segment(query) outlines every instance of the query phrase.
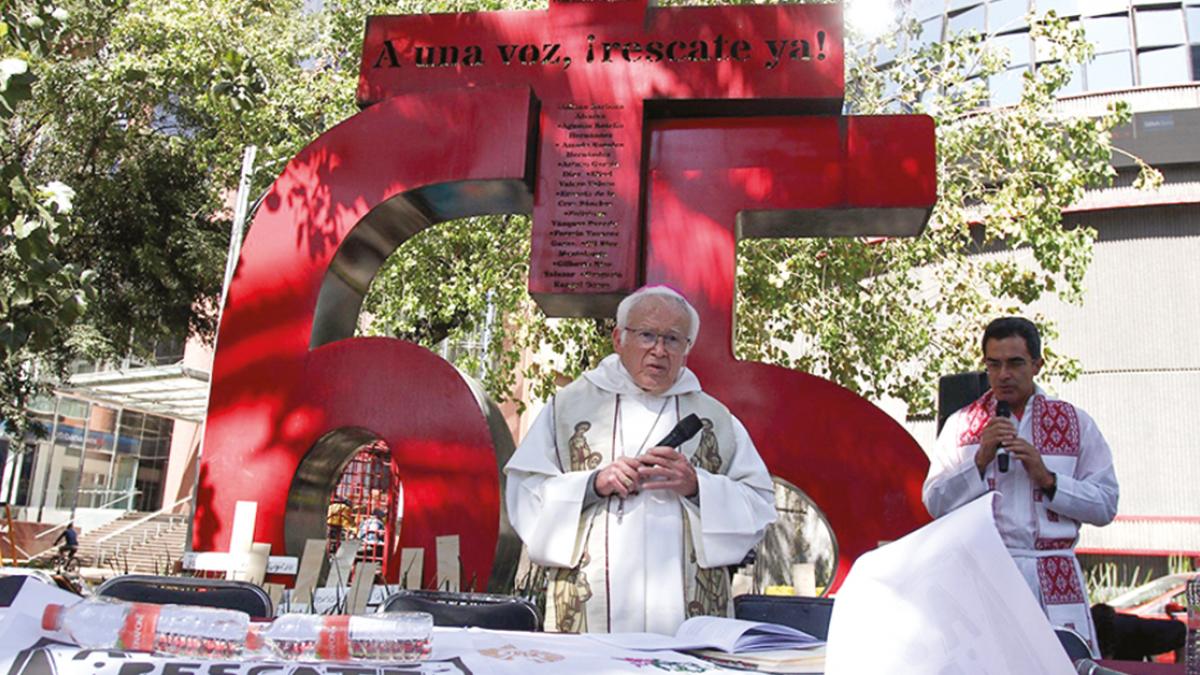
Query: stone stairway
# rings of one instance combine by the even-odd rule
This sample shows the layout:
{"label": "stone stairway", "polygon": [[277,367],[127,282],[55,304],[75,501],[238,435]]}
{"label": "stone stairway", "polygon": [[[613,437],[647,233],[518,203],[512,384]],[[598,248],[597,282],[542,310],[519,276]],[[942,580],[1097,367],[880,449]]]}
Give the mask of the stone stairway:
{"label": "stone stairway", "polygon": [[[104,526],[81,535],[79,555],[86,566],[102,568],[116,573],[169,574],[182,558],[186,544],[187,522],[186,516],[174,514],[160,514],[129,529],[130,525],[147,517],[146,513],[132,512]],[[108,536],[115,532],[120,532],[115,536]]]}

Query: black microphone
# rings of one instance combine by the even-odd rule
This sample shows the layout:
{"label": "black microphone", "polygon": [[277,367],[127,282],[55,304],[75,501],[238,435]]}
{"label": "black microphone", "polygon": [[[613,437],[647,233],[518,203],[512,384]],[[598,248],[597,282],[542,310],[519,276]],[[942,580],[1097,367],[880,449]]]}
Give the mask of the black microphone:
{"label": "black microphone", "polygon": [[[1006,473],[1009,469],[1010,455],[1001,445],[998,450],[996,457],[998,470],[1002,473]],[[995,416],[999,417],[1006,418],[1011,418],[1011,408],[1008,402],[1000,400],[996,404]]]}
{"label": "black microphone", "polygon": [[1123,671],[1118,671],[1107,668],[1100,665],[1091,659],[1087,658],[1084,658],[1074,661],[1075,671],[1078,675],[1122,675]]}
{"label": "black microphone", "polygon": [[677,424],[662,440],[657,443],[655,447],[662,446],[677,448],[695,436],[702,429],[702,424],[700,419],[697,415],[693,413],[680,420]]}

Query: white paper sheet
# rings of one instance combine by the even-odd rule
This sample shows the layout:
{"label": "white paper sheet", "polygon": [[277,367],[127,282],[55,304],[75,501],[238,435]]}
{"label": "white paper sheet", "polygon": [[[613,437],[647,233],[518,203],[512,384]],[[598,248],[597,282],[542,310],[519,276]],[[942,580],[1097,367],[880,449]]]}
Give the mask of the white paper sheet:
{"label": "white paper sheet", "polygon": [[991,514],[993,494],[988,494],[907,536],[860,557],[837,594],[828,638],[826,675],[858,675],[862,673],[1008,675],[1069,675],[1075,671],[1037,602],[1000,539]]}

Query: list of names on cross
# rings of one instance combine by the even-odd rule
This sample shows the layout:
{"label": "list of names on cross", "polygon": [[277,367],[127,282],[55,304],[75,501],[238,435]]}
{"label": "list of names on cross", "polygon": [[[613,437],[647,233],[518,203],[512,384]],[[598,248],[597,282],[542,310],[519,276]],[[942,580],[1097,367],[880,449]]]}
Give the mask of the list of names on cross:
{"label": "list of names on cross", "polygon": [[554,216],[548,233],[552,252],[551,269],[546,272],[556,289],[589,289],[608,288],[620,274],[612,260],[612,250],[618,247],[622,226],[614,209],[617,192],[615,173],[620,164],[619,153],[627,146],[620,132],[625,126],[620,117],[625,105],[613,103],[559,103],[554,111],[556,148],[559,158],[557,167],[560,177],[554,195]]}

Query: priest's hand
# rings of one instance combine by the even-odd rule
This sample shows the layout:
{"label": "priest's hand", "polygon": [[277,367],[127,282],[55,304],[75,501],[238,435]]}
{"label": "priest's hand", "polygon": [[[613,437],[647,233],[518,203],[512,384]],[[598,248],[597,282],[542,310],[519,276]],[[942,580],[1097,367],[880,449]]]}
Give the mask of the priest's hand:
{"label": "priest's hand", "polygon": [[623,456],[597,471],[594,489],[599,496],[604,497],[615,495],[623,498],[638,492],[639,486],[639,479],[638,470],[640,463],[637,458]]}
{"label": "priest's hand", "polygon": [[1016,429],[1009,418],[993,417],[981,433],[980,444],[975,456],[975,464],[982,475],[989,463],[995,458],[997,451],[1002,445],[1007,448],[1017,437]]}
{"label": "priest's hand", "polygon": [[1023,463],[1031,481],[1038,488],[1047,489],[1055,484],[1055,478],[1045,465],[1039,451],[1030,443],[1026,440],[1018,437],[1004,445],[1005,449],[1009,451],[1013,458],[1019,460]]}
{"label": "priest's hand", "polygon": [[694,468],[688,459],[675,449],[664,446],[657,446],[640,455],[641,465],[638,471],[644,489],[664,489],[673,491],[685,498],[698,494],[698,482]]}

